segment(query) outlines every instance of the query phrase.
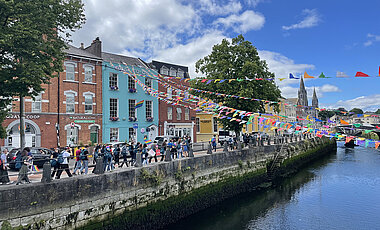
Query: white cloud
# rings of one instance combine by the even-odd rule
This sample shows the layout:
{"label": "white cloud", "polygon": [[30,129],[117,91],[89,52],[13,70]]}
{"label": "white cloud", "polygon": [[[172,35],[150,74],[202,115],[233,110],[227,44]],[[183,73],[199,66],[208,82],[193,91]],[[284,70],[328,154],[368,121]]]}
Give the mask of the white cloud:
{"label": "white cloud", "polygon": [[73,35],[73,40],[77,43],[85,41],[87,46],[95,37],[99,36],[103,43],[104,50],[112,52],[121,53],[126,51],[144,51],[143,53],[148,56],[158,50],[166,49],[177,43],[179,39],[177,35],[182,33],[191,34],[198,25],[200,19],[191,5],[184,5],[174,0],[149,1],[151,0],[128,1],[110,0],[106,1],[84,0],[87,21],[83,28]]}
{"label": "white cloud", "polygon": [[285,30],[299,29],[308,28],[314,27],[318,25],[321,20],[321,17],[315,8],[311,10],[309,9],[305,9],[302,11],[302,15],[305,15],[305,18],[301,21],[298,23],[288,26],[282,26],[282,29]]}
{"label": "white cloud", "polygon": [[328,108],[336,108],[343,107],[348,110],[350,110],[354,108],[359,108],[364,110],[365,111],[375,111],[380,108],[380,94],[375,94],[377,95],[361,96],[353,99],[345,100],[340,100],[336,103],[327,105]]}
{"label": "white cloud", "polygon": [[200,59],[211,53],[213,45],[220,43],[222,39],[227,38],[219,31],[214,31],[192,40],[186,44],[181,44],[176,46],[169,49],[161,50],[158,55],[153,58],[155,60],[167,62],[187,66],[189,67],[190,76],[193,77],[200,75],[195,73],[195,62]]}
{"label": "white cloud", "polygon": [[370,34],[367,34],[368,41],[365,42],[364,45],[365,46],[367,47],[372,45],[375,42],[379,42],[380,40],[380,35],[376,35],[372,34],[368,33]]}
{"label": "white cloud", "polygon": [[264,25],[265,21],[265,17],[260,13],[249,10],[248,10],[243,13],[239,15],[234,14],[224,18],[219,18],[212,23],[216,25],[220,24],[223,25],[227,30],[227,28],[231,28],[237,33],[244,33],[250,30],[257,30],[261,29]]}
{"label": "white cloud", "polygon": [[200,0],[199,2],[200,6],[200,10],[201,12],[205,12],[212,15],[227,15],[233,13],[238,13],[242,8],[240,1],[230,0],[227,2],[218,1],[214,0]]}
{"label": "white cloud", "polygon": [[[336,92],[340,92],[341,90],[336,86],[328,84],[326,84],[321,86],[315,87],[305,87],[307,92],[308,98],[310,100],[312,99],[314,88],[315,88],[318,99],[324,97],[324,93]],[[286,98],[297,98],[298,96],[299,85],[299,81],[297,81],[297,87],[288,86],[288,85],[280,87],[281,93],[282,91],[282,96]]]}
{"label": "white cloud", "polygon": [[264,0],[245,0],[246,3],[251,6],[255,7],[260,3],[266,1]]}
{"label": "white cloud", "polygon": [[274,73],[275,73],[276,79],[281,78],[286,78],[285,80],[281,81],[276,80],[276,82],[280,87],[285,86],[291,84],[295,82],[295,80],[291,80],[287,78],[289,78],[289,73],[291,73],[296,76],[302,74],[307,70],[314,69],[315,67],[314,65],[308,64],[297,64],[291,59],[279,53],[270,51],[260,50],[258,52],[261,59],[265,60],[268,65],[269,70]]}

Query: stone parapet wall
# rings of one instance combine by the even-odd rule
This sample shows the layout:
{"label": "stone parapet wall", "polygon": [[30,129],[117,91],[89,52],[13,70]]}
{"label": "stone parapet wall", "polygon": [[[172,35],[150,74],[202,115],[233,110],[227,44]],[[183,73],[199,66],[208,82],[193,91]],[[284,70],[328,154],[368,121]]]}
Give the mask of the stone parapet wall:
{"label": "stone parapet wall", "polygon": [[[3,226],[9,224],[13,227],[27,226],[33,229],[62,229],[87,228],[110,228],[106,226],[140,229],[157,228],[208,207],[236,194],[254,189],[261,183],[266,180],[266,168],[280,149],[279,145],[254,147],[240,151],[220,152],[209,155],[203,155],[150,165],[139,168],[120,170],[100,175],[89,175],[63,179],[46,184],[37,183],[20,186],[0,187],[0,221]],[[332,146],[336,143],[327,139],[312,140],[290,143],[287,148],[286,159],[290,159],[321,146]]]}

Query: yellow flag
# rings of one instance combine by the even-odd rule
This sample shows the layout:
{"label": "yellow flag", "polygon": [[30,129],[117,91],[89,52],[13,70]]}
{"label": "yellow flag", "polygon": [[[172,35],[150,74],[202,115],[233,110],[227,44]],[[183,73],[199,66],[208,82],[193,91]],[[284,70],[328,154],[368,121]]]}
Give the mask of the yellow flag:
{"label": "yellow flag", "polygon": [[364,117],[368,117],[372,115],[364,115]]}
{"label": "yellow flag", "polygon": [[277,78],[281,81],[282,81],[286,79],[287,78]]}

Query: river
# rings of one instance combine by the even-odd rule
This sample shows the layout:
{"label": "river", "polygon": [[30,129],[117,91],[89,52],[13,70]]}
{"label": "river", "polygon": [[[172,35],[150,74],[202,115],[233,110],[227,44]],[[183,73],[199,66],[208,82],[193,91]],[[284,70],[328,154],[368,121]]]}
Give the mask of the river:
{"label": "river", "polygon": [[271,189],[243,194],[228,200],[211,208],[207,209],[171,225],[166,229],[199,230],[272,229],[380,229],[380,151],[372,148],[357,147],[353,150],[338,146],[337,153],[320,160],[303,169],[291,177],[279,182]]}

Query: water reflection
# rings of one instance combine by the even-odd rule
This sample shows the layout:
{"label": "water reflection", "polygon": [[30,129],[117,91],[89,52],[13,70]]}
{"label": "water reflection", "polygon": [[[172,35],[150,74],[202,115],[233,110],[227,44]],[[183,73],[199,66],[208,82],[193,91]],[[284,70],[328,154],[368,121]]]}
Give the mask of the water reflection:
{"label": "water reflection", "polygon": [[268,190],[243,194],[199,213],[170,226],[168,229],[202,229],[213,230],[236,229],[380,229],[380,221],[378,217],[380,213],[380,155],[377,150],[358,147],[354,149],[338,148],[337,154],[323,159],[304,169],[292,177],[279,182],[274,188]]}

